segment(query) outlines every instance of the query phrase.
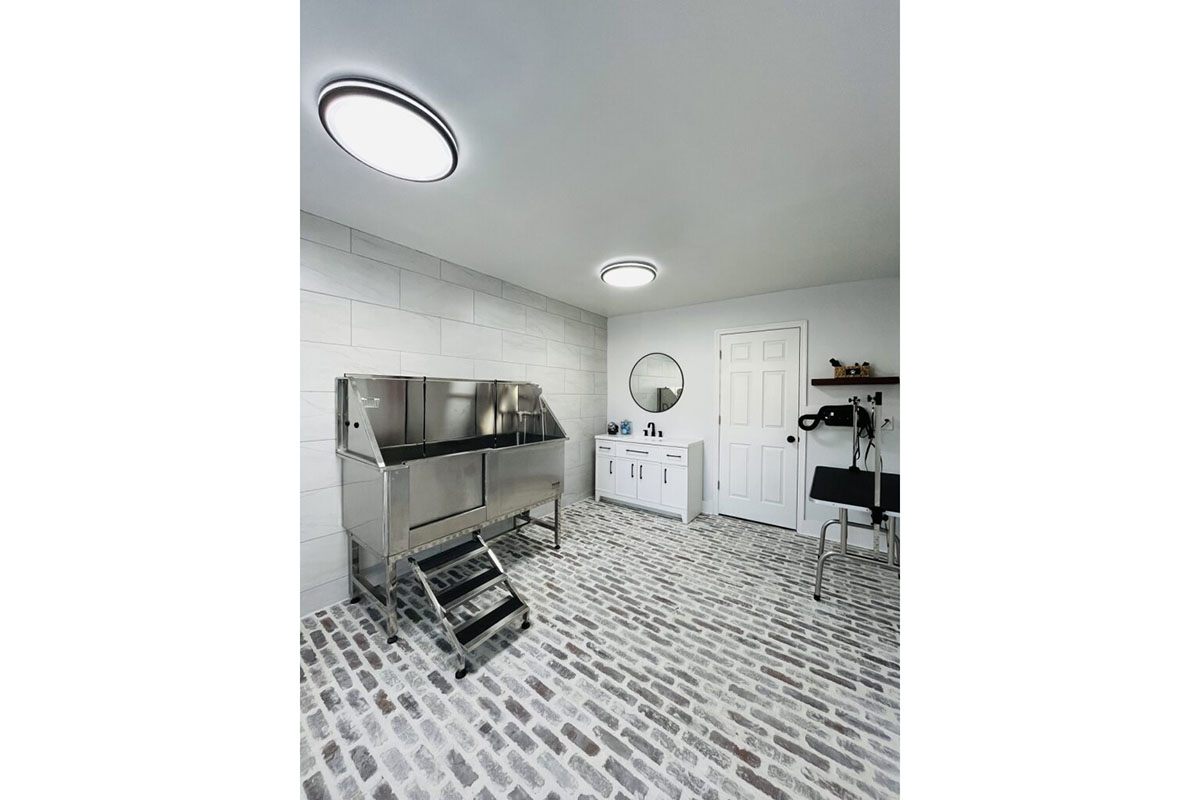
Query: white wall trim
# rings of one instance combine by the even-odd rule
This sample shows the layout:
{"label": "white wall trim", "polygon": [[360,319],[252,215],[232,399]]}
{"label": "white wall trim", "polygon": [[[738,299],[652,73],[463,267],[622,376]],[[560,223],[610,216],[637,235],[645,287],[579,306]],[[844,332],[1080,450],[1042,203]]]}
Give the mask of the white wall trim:
{"label": "white wall trim", "polygon": [[[715,329],[714,334],[714,351],[719,355],[714,361],[716,379],[714,385],[714,407],[720,414],[721,371],[720,340],[723,335],[787,329],[798,329],[800,333],[798,411],[802,414],[807,406],[808,367],[808,320],[796,320],[788,322],[767,323],[729,328]],[[799,531],[805,519],[806,494],[805,487],[807,468],[807,438],[797,429],[799,448],[797,476],[797,513],[795,530]],[[717,445],[714,463],[719,487],[721,442],[719,423],[712,423]],[[719,507],[720,492],[718,488],[711,503],[711,512],[705,508],[705,513],[720,514]],[[705,501],[704,506],[710,505]]]}

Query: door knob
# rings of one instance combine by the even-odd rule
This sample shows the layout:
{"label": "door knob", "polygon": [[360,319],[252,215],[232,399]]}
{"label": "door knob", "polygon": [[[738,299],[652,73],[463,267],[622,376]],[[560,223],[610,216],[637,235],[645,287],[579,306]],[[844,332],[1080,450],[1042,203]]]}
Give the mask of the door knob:
{"label": "door knob", "polygon": [[787,438],[787,442],[790,443],[794,443],[797,441],[795,436],[790,434]]}

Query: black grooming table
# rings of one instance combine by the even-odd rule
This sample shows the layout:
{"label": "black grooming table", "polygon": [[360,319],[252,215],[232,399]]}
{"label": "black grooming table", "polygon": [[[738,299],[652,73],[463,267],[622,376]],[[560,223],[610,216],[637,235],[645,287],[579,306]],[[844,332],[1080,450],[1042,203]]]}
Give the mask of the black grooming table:
{"label": "black grooming table", "polygon": [[[874,489],[875,475],[874,471],[818,466],[815,470],[810,489],[810,500],[868,511],[874,504]],[[884,511],[900,514],[900,475],[892,473],[881,473],[881,505]]]}

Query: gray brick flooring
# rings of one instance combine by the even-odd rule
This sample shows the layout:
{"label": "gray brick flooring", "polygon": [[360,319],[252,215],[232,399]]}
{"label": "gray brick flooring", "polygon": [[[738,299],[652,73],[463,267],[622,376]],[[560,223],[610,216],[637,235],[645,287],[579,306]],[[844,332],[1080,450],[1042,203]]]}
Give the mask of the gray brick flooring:
{"label": "gray brick flooring", "polygon": [[[387,646],[379,612],[370,602],[336,605],[301,620],[300,753],[301,797],[315,798],[748,798],[896,797],[899,792],[899,584],[896,574],[864,564],[836,560],[827,572],[822,602],[812,600],[815,540],[774,528],[728,518],[700,516],[689,525],[614,505],[584,501],[565,508],[562,551],[547,546],[550,532],[534,527],[496,539],[492,545],[535,612],[531,629],[511,628],[476,651],[468,677],[456,682],[449,644],[413,579],[399,588],[402,628],[400,642]],[[486,608],[496,597],[486,594],[474,609]]]}

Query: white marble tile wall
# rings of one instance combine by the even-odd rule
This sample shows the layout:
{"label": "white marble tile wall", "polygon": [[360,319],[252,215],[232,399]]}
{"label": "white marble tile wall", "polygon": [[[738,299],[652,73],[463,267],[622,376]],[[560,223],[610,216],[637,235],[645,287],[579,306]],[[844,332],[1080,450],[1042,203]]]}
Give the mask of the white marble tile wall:
{"label": "white marble tile wall", "polygon": [[340,522],[339,468],[334,453],[333,378],[347,372],[398,373],[444,377],[529,380],[540,384],[571,439],[566,449],[564,499],[568,504],[589,495],[593,481],[590,436],[604,432],[607,388],[607,319],[485,274],[301,211],[300,276],[301,360],[300,391],[300,456],[301,615],[346,598],[346,545]]}

